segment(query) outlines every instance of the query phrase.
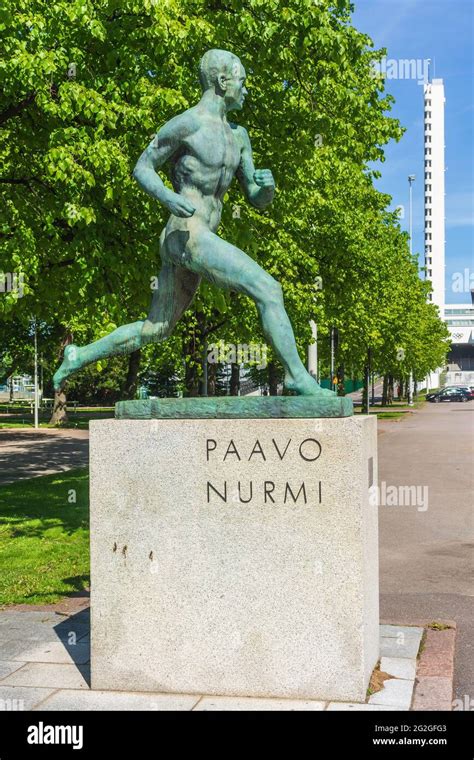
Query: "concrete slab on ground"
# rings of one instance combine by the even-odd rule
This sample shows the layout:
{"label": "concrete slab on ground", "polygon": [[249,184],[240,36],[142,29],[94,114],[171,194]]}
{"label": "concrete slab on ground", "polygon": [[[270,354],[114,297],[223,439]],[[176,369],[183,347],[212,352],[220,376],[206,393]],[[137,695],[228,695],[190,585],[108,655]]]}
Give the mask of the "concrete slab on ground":
{"label": "concrete slab on ground", "polygon": [[[64,630],[87,629],[88,610],[80,608],[78,599],[78,612],[66,617],[51,609],[45,610],[0,611],[0,629],[17,638],[0,644],[0,709],[49,710],[79,711],[94,710],[292,711],[357,710],[365,711],[408,710],[413,700],[414,709],[432,709],[441,704],[445,710],[451,709],[452,671],[455,629],[428,630],[425,640],[429,644],[418,660],[410,656],[415,642],[420,643],[423,631],[421,626],[401,626],[384,624],[380,627],[381,639],[394,645],[401,636],[403,640],[397,650],[401,656],[396,658],[382,657],[381,670],[393,676],[383,682],[382,688],[360,703],[297,699],[273,699],[219,696],[202,694],[175,694],[90,690],[89,644],[78,642],[71,645],[64,636]],[[441,673],[448,673],[445,662],[451,662],[451,677],[431,675],[417,676],[417,688],[413,697],[416,663],[422,664],[424,674],[434,674],[439,662]],[[31,640],[31,634],[41,630],[40,640]]]}

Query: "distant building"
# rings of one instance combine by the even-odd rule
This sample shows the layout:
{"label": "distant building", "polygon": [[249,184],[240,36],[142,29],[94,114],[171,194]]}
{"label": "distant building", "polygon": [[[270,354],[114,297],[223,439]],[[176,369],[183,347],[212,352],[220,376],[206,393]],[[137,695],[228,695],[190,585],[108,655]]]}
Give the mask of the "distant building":
{"label": "distant building", "polygon": [[34,383],[32,377],[28,375],[12,375],[7,379],[6,384],[0,386],[0,401],[8,401],[10,398],[18,400],[29,400],[34,398]]}
{"label": "distant building", "polygon": [[445,321],[451,334],[452,344],[447,360],[448,370],[446,381],[447,385],[459,383],[465,383],[474,385],[474,290],[471,290],[471,304],[446,304],[445,309]]}
{"label": "distant building", "polygon": [[[443,79],[434,79],[424,85],[424,244],[426,279],[431,282],[432,290],[428,297],[438,308],[440,318],[444,320],[445,302],[445,149],[444,118],[445,100]],[[442,368],[431,373],[427,381],[429,388],[439,387]]]}
{"label": "distant building", "polygon": [[[474,385],[474,291],[471,291],[471,304],[445,304],[445,144],[444,121],[445,99],[443,79],[434,79],[424,85],[424,240],[426,279],[431,282],[432,290],[429,298],[438,308],[440,317],[445,321],[451,334],[452,344],[447,359],[447,372],[445,384],[465,383]],[[430,387],[439,387],[441,369],[431,374],[428,383]]]}
{"label": "distant building", "polygon": [[445,155],[444,110],[445,99],[443,79],[435,79],[424,85],[424,239],[426,278],[431,282],[433,290],[429,299],[438,306],[440,318],[444,319],[445,297]]}

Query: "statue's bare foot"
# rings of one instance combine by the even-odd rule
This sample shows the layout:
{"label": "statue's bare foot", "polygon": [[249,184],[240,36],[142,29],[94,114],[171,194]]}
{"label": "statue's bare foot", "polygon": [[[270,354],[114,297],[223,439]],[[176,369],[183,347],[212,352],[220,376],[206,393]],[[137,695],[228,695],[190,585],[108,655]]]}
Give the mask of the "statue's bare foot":
{"label": "statue's bare foot", "polygon": [[71,344],[65,347],[63,361],[53,378],[54,390],[60,390],[68,378],[68,377],[81,368],[81,364],[79,360],[79,347],[73,344]]}
{"label": "statue's bare foot", "polygon": [[317,382],[307,371],[295,378],[288,376],[285,377],[284,385],[286,389],[296,392],[298,395],[311,396],[322,396],[335,398],[337,394],[333,391],[327,389],[323,389]]}

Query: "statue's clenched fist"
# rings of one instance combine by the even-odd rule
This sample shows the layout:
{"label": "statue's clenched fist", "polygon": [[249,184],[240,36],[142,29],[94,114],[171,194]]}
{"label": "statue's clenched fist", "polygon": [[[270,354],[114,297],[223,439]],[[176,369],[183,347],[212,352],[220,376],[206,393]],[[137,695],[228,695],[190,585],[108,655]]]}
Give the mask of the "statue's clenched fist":
{"label": "statue's clenched fist", "polygon": [[178,217],[187,218],[193,216],[195,209],[194,207],[186,198],[179,194],[174,192],[167,192],[164,203],[171,213]]}
{"label": "statue's clenched fist", "polygon": [[271,188],[273,191],[275,188],[275,184],[273,176],[271,171],[267,169],[261,169],[255,171],[253,177],[256,184],[260,187]]}

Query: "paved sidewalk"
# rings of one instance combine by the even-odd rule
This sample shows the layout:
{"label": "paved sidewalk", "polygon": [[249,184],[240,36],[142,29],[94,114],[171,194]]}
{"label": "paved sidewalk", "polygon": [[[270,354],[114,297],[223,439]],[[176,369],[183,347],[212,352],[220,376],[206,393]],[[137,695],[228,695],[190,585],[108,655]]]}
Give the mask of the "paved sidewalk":
{"label": "paved sidewalk", "polygon": [[469,403],[427,404],[413,414],[395,423],[379,422],[379,479],[389,485],[426,487],[427,501],[422,507],[381,505],[379,509],[381,618],[411,623],[421,618],[455,620],[457,626],[454,688],[456,698],[474,697],[474,577],[474,468],[474,401]]}
{"label": "paved sidewalk", "polygon": [[23,479],[61,472],[88,465],[88,440],[89,434],[87,430],[42,428],[38,430],[30,429],[6,429],[0,429],[0,486]]}
{"label": "paved sidewalk", "polygon": [[[339,710],[381,711],[419,709],[451,709],[452,691],[452,666],[455,630],[427,631],[430,638],[428,656],[418,657],[424,629],[420,626],[380,625],[381,656],[379,672],[374,671],[374,684],[365,703],[349,703],[302,699],[272,699],[185,694],[139,693],[119,691],[91,691],[90,686],[90,654],[89,609],[83,605],[88,602],[78,599],[60,603],[73,614],[58,611],[58,604],[43,609],[11,608],[0,611],[0,710],[192,710],[201,711],[224,710],[302,710],[306,711]],[[418,688],[420,681],[423,688],[421,693]],[[426,650],[426,633],[423,642]]]}

